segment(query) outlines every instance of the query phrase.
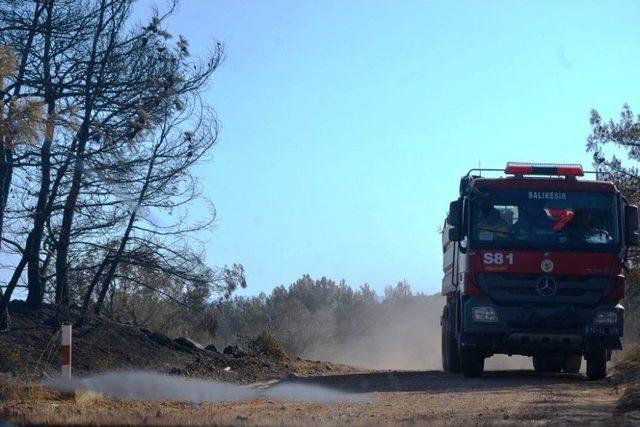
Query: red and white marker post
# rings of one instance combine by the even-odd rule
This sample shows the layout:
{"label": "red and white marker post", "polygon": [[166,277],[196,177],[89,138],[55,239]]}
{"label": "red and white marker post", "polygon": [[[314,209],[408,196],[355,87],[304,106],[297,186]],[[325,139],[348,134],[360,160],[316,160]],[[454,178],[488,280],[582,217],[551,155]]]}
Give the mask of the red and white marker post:
{"label": "red and white marker post", "polygon": [[72,349],[72,324],[66,324],[62,325],[61,338],[60,354],[61,358],[61,377],[65,379],[71,379]]}

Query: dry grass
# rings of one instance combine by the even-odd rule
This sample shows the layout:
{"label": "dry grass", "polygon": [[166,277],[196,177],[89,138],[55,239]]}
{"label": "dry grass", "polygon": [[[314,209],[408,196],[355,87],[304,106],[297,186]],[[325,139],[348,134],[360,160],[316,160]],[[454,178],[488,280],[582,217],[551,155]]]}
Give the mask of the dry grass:
{"label": "dry grass", "polygon": [[46,388],[41,385],[10,378],[0,378],[0,401],[7,402],[26,402],[30,403],[49,400],[56,400],[61,398],[60,393]]}
{"label": "dry grass", "polygon": [[0,377],[0,402],[7,403],[35,403],[47,401],[72,401],[81,406],[93,403],[104,398],[104,396],[98,393],[82,390],[77,390],[71,393],[61,392],[47,388],[40,384],[12,378]]}
{"label": "dry grass", "polygon": [[0,345],[0,359],[3,360],[5,365],[12,366],[14,367],[16,371],[20,372],[24,370],[23,368],[26,368],[25,358],[21,356],[17,349],[7,347]]}
{"label": "dry grass", "polygon": [[634,378],[640,374],[640,344],[636,343],[626,345],[624,350],[619,357],[613,369],[613,372],[626,376],[633,376]]}
{"label": "dry grass", "polygon": [[613,374],[619,376],[623,384],[624,390],[617,404],[617,409],[622,412],[636,411],[640,410],[640,344],[631,344],[626,347],[613,369]]}
{"label": "dry grass", "polygon": [[96,392],[84,390],[76,390],[74,394],[73,393],[75,403],[81,407],[92,405],[106,398],[101,394]]}
{"label": "dry grass", "polygon": [[[49,424],[82,424],[88,421],[82,418],[82,414],[101,407],[108,407],[108,400],[101,395],[96,393],[80,390],[71,393],[59,392],[45,387],[40,384],[13,378],[0,377],[0,419],[20,424],[40,423]],[[102,424],[110,424],[106,422]]]}

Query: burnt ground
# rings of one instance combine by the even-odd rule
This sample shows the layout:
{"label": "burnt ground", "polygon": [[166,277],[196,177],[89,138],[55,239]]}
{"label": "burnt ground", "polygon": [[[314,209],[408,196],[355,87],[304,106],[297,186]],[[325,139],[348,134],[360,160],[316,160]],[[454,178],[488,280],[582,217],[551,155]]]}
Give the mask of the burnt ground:
{"label": "burnt ground", "polygon": [[[95,319],[83,327],[73,329],[73,373],[79,375],[114,370],[125,370],[142,369],[190,377],[194,377],[240,383],[250,383],[283,378],[290,376],[316,375],[356,371],[350,367],[326,362],[291,359],[285,356],[275,358],[263,353],[245,349],[248,354],[227,355],[220,352],[188,347],[188,343],[172,341],[165,336],[140,328],[103,319]],[[23,378],[36,379],[54,376],[59,372],[59,337],[55,329],[49,324],[54,315],[51,307],[45,307],[36,312],[27,309],[19,302],[13,301],[10,306],[11,330],[0,333],[0,375]]]}

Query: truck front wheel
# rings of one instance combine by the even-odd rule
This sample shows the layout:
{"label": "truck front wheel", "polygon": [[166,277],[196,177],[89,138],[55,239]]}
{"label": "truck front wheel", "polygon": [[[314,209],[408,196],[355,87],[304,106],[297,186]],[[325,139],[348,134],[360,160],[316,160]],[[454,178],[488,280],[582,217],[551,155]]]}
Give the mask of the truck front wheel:
{"label": "truck front wheel", "polygon": [[462,372],[465,377],[478,377],[482,375],[484,368],[484,358],[475,347],[465,346],[459,345],[460,367]]}
{"label": "truck front wheel", "polygon": [[449,373],[460,373],[460,362],[458,352],[458,348],[454,332],[453,334],[452,322],[448,315],[448,311],[445,309],[442,320],[441,350],[442,358],[443,371]]}
{"label": "truck front wheel", "polygon": [[596,380],[604,378],[606,374],[607,353],[606,349],[600,347],[588,348],[586,353],[587,369],[587,378],[590,380]]}

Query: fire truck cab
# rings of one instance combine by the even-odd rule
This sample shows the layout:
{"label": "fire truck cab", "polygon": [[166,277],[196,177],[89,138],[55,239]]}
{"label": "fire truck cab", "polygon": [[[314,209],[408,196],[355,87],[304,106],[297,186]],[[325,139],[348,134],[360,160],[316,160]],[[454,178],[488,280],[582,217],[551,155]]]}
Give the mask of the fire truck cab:
{"label": "fire truck cab", "polygon": [[[624,296],[627,248],[638,245],[638,208],[628,204],[612,182],[579,179],[585,175],[581,165],[534,164],[509,162],[505,170],[488,169],[471,171],[461,179],[458,198],[451,202],[442,232],[443,254],[442,294],[447,298],[441,318],[443,370],[447,372],[461,372],[468,377],[481,376],[485,358],[498,354],[531,356],[535,371],[578,373],[584,357],[588,379],[604,378],[611,351],[622,349],[624,309],[619,302]],[[486,178],[476,174],[502,171],[506,176]]]}

